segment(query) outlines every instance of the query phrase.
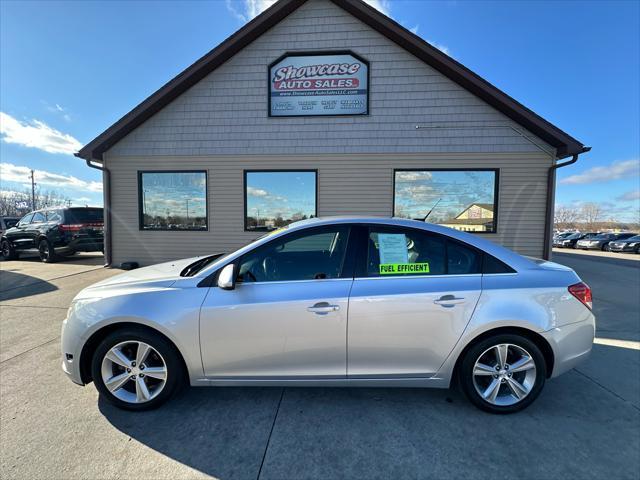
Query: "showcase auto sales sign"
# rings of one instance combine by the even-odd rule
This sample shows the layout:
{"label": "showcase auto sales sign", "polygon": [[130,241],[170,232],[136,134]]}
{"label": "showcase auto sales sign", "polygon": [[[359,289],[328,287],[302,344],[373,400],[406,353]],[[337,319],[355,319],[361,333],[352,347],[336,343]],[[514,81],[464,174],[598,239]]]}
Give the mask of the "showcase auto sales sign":
{"label": "showcase auto sales sign", "polygon": [[288,55],[270,66],[270,116],[356,115],[368,114],[368,63],[350,54],[322,55],[305,55]]}

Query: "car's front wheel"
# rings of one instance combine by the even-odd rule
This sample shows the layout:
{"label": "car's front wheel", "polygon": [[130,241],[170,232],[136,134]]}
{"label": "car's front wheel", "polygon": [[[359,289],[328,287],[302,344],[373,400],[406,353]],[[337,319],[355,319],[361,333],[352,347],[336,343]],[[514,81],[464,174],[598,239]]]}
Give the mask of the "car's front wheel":
{"label": "car's front wheel", "polygon": [[101,396],[110,403],[120,408],[131,410],[149,410],[159,406],[170,398],[184,382],[185,376],[179,355],[174,346],[161,336],[145,330],[131,329],[123,329],[110,334],[102,341],[95,351],[92,362],[92,374],[94,383]]}
{"label": "car's front wheel", "polygon": [[544,385],[546,377],[546,366],[543,354],[533,342],[525,337],[513,334],[502,334],[479,341],[469,349],[462,361],[460,372],[460,381],[465,394],[473,404],[485,411],[502,414],[520,411],[532,403],[540,393]]}
{"label": "car's front wheel", "polygon": [[7,240],[3,240],[0,245],[1,252],[4,259],[5,260],[14,260],[18,258],[18,255],[11,243]]}

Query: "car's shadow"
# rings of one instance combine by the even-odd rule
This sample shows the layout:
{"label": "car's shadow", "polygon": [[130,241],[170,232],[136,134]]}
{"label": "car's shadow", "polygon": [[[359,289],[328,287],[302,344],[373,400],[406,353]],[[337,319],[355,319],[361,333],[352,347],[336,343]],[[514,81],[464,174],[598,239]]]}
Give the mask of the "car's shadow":
{"label": "car's shadow", "polygon": [[35,277],[3,268],[0,272],[0,301],[5,301],[50,292],[59,289],[53,284]]}
{"label": "car's shadow", "polygon": [[[318,452],[322,451],[324,442],[331,442],[330,451],[342,444],[346,449],[355,436],[374,434],[368,441],[381,446],[390,441],[391,432],[385,432],[386,427],[376,433],[381,424],[370,424],[366,417],[376,411],[380,414],[379,422],[383,422],[384,411],[389,409],[408,413],[418,404],[424,406],[433,405],[435,413],[442,408],[466,410],[472,408],[457,400],[457,394],[447,390],[346,388],[188,388],[158,410],[146,412],[129,412],[118,409],[99,399],[99,410],[113,426],[132,438],[181,463],[217,478],[256,478],[264,460],[267,447],[277,453],[278,457],[288,457],[296,463],[303,462],[309,453],[297,450],[282,452],[276,441],[270,440],[277,414],[278,430],[293,428],[295,437],[303,432],[317,439],[303,439],[304,443],[317,444]],[[339,470],[328,476],[341,476]]]}
{"label": "car's shadow", "polygon": [[[72,255],[59,256],[54,263],[46,264],[54,268],[56,264],[62,263],[67,264],[93,266],[102,266],[105,262],[105,258],[103,254],[99,253],[80,253]],[[3,260],[0,264],[4,268],[10,268],[10,266],[20,262],[37,263],[42,263],[38,255],[36,254],[22,254],[18,260],[6,261]]]}
{"label": "car's shadow", "polygon": [[[114,427],[132,439],[197,471],[222,479],[315,478],[524,478],[556,478],[562,476],[574,478],[600,478],[612,473],[619,478],[632,476],[635,464],[629,461],[640,447],[633,418],[637,418],[639,369],[637,350],[596,345],[593,357],[579,369],[548,382],[541,396],[523,412],[505,416],[488,414],[476,409],[457,390],[387,388],[189,388],[158,410],[138,413],[120,410],[101,400],[98,409]],[[611,378],[607,373],[616,362],[628,366],[626,374]]]}

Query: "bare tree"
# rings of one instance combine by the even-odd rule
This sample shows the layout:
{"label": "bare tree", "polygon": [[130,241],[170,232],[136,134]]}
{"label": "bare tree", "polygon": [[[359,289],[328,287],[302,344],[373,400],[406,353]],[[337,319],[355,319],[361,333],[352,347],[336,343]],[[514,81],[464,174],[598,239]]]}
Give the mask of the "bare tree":
{"label": "bare tree", "polygon": [[599,222],[603,212],[600,205],[594,202],[590,202],[582,205],[580,209],[580,215],[582,222],[586,225],[588,229],[592,230],[597,227],[598,222]]}
{"label": "bare tree", "polygon": [[556,208],[554,222],[556,227],[559,229],[575,228],[580,216],[580,212],[575,208],[561,206]]}
{"label": "bare tree", "polygon": [[[7,216],[21,216],[31,211],[31,191],[27,189],[21,192],[17,191],[6,191],[0,192],[0,215]],[[70,201],[69,197],[58,191],[53,190],[41,191],[39,190],[35,192],[35,205],[37,209],[48,207],[69,205]]]}

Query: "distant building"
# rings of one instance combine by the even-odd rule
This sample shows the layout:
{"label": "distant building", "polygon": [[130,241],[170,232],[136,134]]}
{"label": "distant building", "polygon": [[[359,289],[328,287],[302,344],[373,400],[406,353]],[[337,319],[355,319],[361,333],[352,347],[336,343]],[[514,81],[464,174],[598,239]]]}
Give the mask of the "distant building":
{"label": "distant building", "polygon": [[494,214],[494,205],[486,203],[475,203],[470,205],[454,218],[442,222],[439,224],[459,230],[473,232],[490,232],[493,230]]}

